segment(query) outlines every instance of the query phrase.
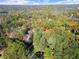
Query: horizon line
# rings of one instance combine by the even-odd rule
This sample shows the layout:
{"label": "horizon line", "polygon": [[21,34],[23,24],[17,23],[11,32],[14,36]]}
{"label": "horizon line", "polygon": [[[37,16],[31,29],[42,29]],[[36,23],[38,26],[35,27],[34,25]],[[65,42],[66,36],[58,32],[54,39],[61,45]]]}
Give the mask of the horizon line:
{"label": "horizon line", "polygon": [[1,5],[79,5],[79,3],[75,4],[0,4]]}

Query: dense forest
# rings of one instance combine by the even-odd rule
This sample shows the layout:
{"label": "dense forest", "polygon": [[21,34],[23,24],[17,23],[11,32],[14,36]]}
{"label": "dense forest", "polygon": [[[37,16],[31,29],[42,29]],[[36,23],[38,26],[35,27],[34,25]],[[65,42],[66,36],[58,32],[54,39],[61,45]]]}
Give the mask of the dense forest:
{"label": "dense forest", "polygon": [[[23,8],[19,10],[20,7],[16,8],[18,7],[12,9],[12,7],[7,7],[5,5],[5,8],[0,9],[0,59],[79,59],[79,11],[78,7],[75,7],[75,6],[71,8],[66,6],[67,7],[59,6],[56,7],[56,6],[51,7],[53,6],[38,6],[40,7],[36,6],[34,8],[34,6]],[[9,8],[9,10],[7,9]],[[16,9],[18,10],[15,10]]]}

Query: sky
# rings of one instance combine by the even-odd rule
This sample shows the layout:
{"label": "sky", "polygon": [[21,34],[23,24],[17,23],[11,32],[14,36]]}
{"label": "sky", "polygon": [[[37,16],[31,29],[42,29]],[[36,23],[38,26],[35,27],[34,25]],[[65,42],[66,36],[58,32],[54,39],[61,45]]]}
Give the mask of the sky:
{"label": "sky", "polygon": [[0,0],[0,5],[48,5],[61,4],[79,4],[79,0]]}

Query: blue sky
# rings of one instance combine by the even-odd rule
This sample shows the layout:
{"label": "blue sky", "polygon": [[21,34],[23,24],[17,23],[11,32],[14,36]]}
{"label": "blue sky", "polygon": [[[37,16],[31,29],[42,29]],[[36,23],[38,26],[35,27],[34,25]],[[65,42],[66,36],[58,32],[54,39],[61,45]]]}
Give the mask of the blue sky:
{"label": "blue sky", "polygon": [[79,0],[0,0],[0,5],[45,5],[58,4],[79,4]]}

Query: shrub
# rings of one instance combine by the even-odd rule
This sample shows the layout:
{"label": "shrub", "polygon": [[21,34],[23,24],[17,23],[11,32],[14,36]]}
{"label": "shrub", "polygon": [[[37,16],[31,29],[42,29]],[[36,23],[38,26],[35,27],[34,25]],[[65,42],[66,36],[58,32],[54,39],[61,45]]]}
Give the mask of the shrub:
{"label": "shrub", "polygon": [[23,44],[20,42],[18,41],[16,42],[11,43],[13,42],[10,43],[12,44],[8,43],[10,44],[5,50],[3,55],[4,59],[27,59],[26,55],[26,51]]}

